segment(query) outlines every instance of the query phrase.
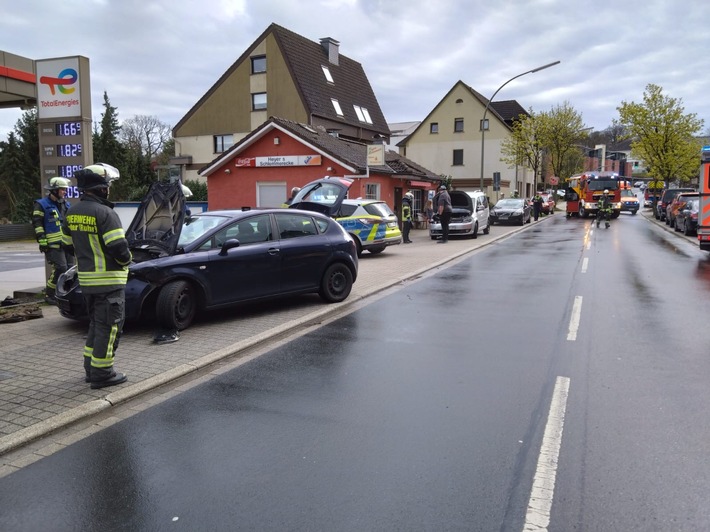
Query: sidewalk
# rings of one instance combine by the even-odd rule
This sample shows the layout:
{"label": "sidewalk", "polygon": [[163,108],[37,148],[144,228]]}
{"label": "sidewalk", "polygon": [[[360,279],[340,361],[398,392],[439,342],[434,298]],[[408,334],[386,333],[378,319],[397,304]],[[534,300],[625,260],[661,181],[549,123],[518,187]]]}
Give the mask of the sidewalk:
{"label": "sidewalk", "polygon": [[[127,324],[116,357],[116,368],[129,376],[127,384],[93,391],[84,381],[82,357],[86,325],[61,317],[56,307],[42,306],[44,318],[15,323],[0,324],[4,340],[0,349],[0,456],[70,424],[111,408],[150,390],[238,353],[267,339],[276,337],[325,318],[387,288],[412,279],[506,236],[527,229],[553,217],[549,216],[525,226],[492,226],[489,236],[480,234],[477,239],[452,240],[446,245],[438,245],[430,239],[426,230],[413,230],[412,235],[415,244],[390,247],[382,254],[374,255],[364,253],[360,261],[358,278],[348,299],[340,304],[324,304],[318,296],[305,296],[285,303],[273,302],[239,310],[213,313],[181,332],[180,341],[163,345],[153,344],[152,331],[147,324]],[[17,468],[3,459],[0,463],[0,478]],[[8,245],[0,243],[0,250],[6,250]]]}

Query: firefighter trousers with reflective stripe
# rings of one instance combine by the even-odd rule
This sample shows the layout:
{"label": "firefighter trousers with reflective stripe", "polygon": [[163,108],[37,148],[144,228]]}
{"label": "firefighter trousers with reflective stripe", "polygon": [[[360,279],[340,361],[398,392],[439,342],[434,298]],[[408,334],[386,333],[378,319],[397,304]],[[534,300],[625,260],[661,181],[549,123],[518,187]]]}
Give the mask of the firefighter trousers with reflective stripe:
{"label": "firefighter trousers with reflective stripe", "polygon": [[91,380],[98,380],[110,377],[113,373],[114,356],[118,345],[125,317],[125,290],[121,288],[110,292],[94,294],[84,294],[90,318],[89,328],[84,351],[85,369],[89,370]]}
{"label": "firefighter trousers with reflective stripe", "polygon": [[51,273],[47,281],[45,295],[53,297],[55,294],[56,286],[59,276],[75,264],[74,256],[63,248],[55,247],[50,247],[45,253],[45,257],[51,268]]}

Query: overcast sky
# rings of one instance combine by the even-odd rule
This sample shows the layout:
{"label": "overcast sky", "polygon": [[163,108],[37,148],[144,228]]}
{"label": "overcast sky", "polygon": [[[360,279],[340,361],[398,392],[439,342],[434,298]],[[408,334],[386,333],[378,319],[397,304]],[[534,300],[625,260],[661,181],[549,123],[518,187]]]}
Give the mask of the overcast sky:
{"label": "overcast sky", "polygon": [[[340,53],[362,64],[388,123],[423,120],[459,79],[488,98],[509,78],[559,59],[560,65],[513,80],[498,93],[496,100],[517,100],[524,108],[542,112],[566,101],[582,114],[585,125],[600,131],[610,125],[621,102],[641,102],[646,84],[660,85],[666,95],[682,100],[686,113],[694,113],[705,122],[704,133],[710,126],[710,3],[705,0],[213,0],[207,1],[169,0],[0,0],[0,50],[34,59],[82,55],[89,58],[94,121],[100,121],[104,90],[123,121],[136,115],[150,115],[173,127],[272,21],[315,42],[328,36],[340,42]],[[21,115],[21,111],[0,109],[0,140],[4,140]]]}

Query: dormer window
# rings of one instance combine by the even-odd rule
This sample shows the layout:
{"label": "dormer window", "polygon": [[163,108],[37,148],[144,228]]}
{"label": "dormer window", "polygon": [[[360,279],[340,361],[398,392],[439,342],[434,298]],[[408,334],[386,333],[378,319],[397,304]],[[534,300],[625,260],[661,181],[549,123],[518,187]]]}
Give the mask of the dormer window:
{"label": "dormer window", "polygon": [[353,104],[353,107],[360,122],[364,122],[370,124],[374,124],[367,109]]}
{"label": "dormer window", "polygon": [[329,83],[334,83],[334,81],[332,76],[328,67],[324,65],[322,65],[322,69],[326,79]]}
{"label": "dormer window", "polygon": [[336,113],[339,117],[343,117],[345,115],[344,114],[340,105],[337,99],[331,99],[333,105]]}

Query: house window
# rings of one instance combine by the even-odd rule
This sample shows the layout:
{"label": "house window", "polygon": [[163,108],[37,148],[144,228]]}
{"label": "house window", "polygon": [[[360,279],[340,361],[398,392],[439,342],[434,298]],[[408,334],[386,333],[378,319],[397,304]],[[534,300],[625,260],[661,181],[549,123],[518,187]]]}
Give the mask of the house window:
{"label": "house window", "polygon": [[213,137],[214,149],[214,153],[221,153],[229,149],[233,144],[233,135],[229,134],[230,135],[216,135]]}
{"label": "house window", "polygon": [[456,166],[462,166],[464,163],[464,150],[462,149],[454,149],[453,152],[453,165]]}
{"label": "house window", "polygon": [[430,133],[433,134],[438,134],[439,128],[438,122],[433,122],[431,123],[430,124]]}
{"label": "house window", "polygon": [[464,130],[464,119],[462,118],[457,118],[455,119],[454,128],[454,132],[463,132]]}
{"label": "house window", "polygon": [[253,93],[252,96],[252,111],[263,110],[267,110],[267,93]]}
{"label": "house window", "polygon": [[322,69],[327,81],[330,83],[334,83],[333,77],[332,76],[328,67],[324,65],[322,65]]}
{"label": "house window", "polygon": [[254,74],[266,72],[266,56],[257,56],[251,58],[251,73]]}
{"label": "house window", "polygon": [[489,129],[489,120],[487,119],[485,120],[481,120],[480,123],[480,129],[481,131],[485,130],[488,131]]}
{"label": "house window", "polygon": [[353,107],[359,120],[359,121],[371,124],[373,123],[369,113],[367,109],[353,104]]}
{"label": "house window", "polygon": [[379,200],[380,198],[380,185],[375,183],[371,184],[367,183],[366,186],[366,193],[365,195],[366,199]]}
{"label": "house window", "polygon": [[334,108],[337,115],[341,117],[344,116],[342,109],[337,99],[331,99]]}

